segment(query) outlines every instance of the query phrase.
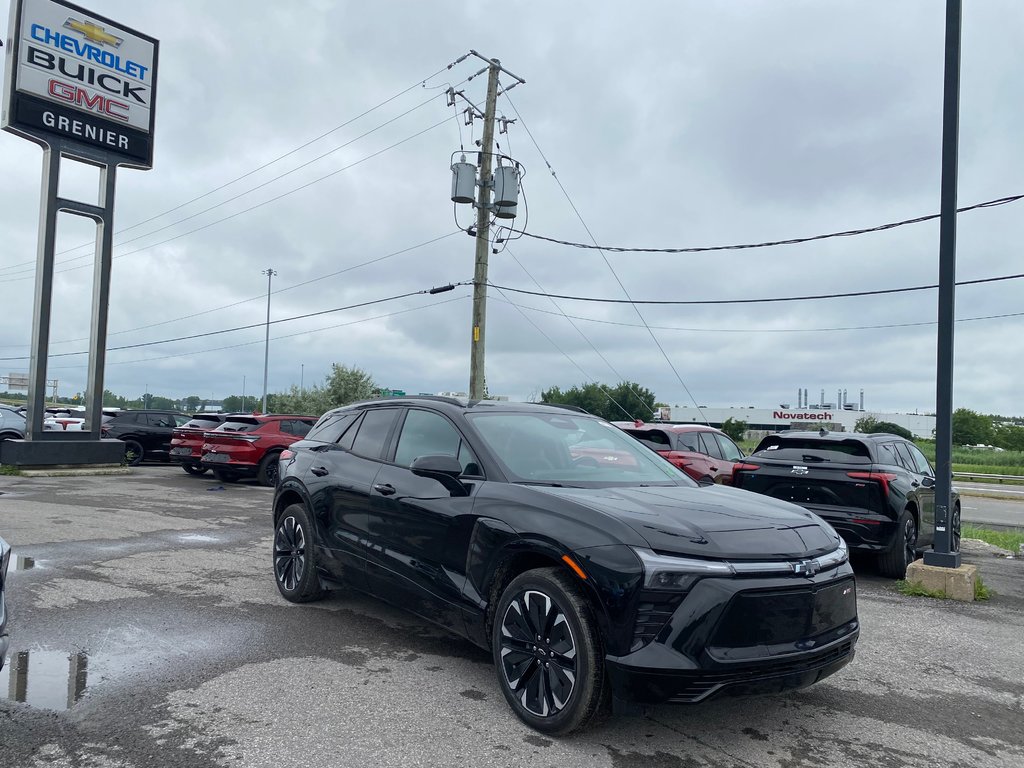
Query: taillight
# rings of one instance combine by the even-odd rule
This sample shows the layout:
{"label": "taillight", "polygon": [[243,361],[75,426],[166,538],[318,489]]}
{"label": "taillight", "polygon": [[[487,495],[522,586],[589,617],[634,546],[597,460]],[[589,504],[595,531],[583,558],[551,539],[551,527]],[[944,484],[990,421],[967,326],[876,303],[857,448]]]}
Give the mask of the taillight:
{"label": "taillight", "polygon": [[295,452],[289,449],[286,449],[281,452],[280,457],[281,461],[287,461],[292,459],[296,456]]}
{"label": "taillight", "polygon": [[737,476],[739,472],[744,471],[752,472],[760,469],[759,465],[755,465],[747,463],[737,463],[733,465],[732,474],[732,485],[738,485],[737,480]]}
{"label": "taillight", "polygon": [[855,479],[878,482],[881,487],[882,495],[887,498],[889,494],[889,483],[897,480],[897,474],[884,472],[871,472],[851,471],[847,473],[848,477]]}

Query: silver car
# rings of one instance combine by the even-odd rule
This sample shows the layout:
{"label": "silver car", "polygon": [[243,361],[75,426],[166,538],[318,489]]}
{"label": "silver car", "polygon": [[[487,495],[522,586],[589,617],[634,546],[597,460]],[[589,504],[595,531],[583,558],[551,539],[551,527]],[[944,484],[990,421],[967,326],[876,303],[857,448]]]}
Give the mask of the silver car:
{"label": "silver car", "polygon": [[26,420],[24,416],[13,408],[4,405],[0,405],[0,441],[7,439],[19,439],[24,438],[26,426]]}

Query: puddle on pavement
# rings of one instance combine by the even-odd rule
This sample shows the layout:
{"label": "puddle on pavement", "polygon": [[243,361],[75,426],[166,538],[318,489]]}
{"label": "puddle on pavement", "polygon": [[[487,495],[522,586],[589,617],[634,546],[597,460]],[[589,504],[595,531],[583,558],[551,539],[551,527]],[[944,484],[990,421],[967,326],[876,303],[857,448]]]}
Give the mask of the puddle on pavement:
{"label": "puddle on pavement", "polygon": [[57,651],[33,650],[13,652],[10,656],[8,662],[0,673],[0,697],[24,703],[37,708],[62,711],[72,708],[86,692],[88,674],[88,656],[85,652],[69,653]]}
{"label": "puddle on pavement", "polygon": [[187,534],[179,536],[180,541],[203,542],[216,542],[220,541],[220,537],[198,534]]}

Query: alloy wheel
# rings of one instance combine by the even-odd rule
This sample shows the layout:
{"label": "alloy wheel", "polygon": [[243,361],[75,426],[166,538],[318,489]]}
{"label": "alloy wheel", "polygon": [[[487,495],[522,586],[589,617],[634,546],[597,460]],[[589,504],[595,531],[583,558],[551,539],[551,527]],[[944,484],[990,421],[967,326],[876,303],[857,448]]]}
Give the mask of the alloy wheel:
{"label": "alloy wheel", "polygon": [[955,505],[952,518],[950,549],[955,552],[960,550],[961,540],[961,511],[959,505]]}
{"label": "alloy wheel", "polygon": [[305,572],[306,564],[306,545],[304,531],[294,516],[288,516],[282,520],[276,531],[274,545],[274,560],[275,574],[278,581],[285,590],[292,591],[296,589],[301,581]]}
{"label": "alloy wheel", "polygon": [[515,597],[509,605],[502,620],[500,657],[505,680],[512,692],[526,710],[540,717],[552,716],[563,710],[572,696],[576,681],[577,669],[576,647],[572,631],[564,613],[549,595],[535,590],[526,590]]}
{"label": "alloy wheel", "polygon": [[914,562],[917,556],[917,533],[916,524],[912,516],[908,516],[904,529],[904,555],[905,561],[908,565]]}

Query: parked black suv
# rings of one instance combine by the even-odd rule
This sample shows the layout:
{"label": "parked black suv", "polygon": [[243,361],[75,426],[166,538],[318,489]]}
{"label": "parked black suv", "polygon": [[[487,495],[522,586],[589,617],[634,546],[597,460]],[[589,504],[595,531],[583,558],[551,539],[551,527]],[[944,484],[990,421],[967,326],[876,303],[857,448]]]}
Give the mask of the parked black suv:
{"label": "parked black suv", "polygon": [[102,437],[117,438],[125,442],[126,458],[127,463],[134,466],[146,459],[168,460],[173,429],[188,422],[191,417],[180,412],[157,410],[123,410],[118,412],[101,426]]}
{"label": "parked black suv", "polygon": [[[828,521],[852,548],[876,553],[881,574],[896,579],[904,579],[907,567],[924,547],[934,542],[935,524],[935,470],[914,443],[893,434],[855,434],[822,431],[818,432],[790,432],[765,436],[752,454],[734,467],[734,486],[801,505]],[[953,492],[951,529],[953,549],[959,549],[961,524],[959,496]]]}
{"label": "parked black suv", "polygon": [[797,506],[716,485],[701,487],[680,470],[608,422],[567,407],[441,398],[400,398],[354,404],[325,414],[307,436],[283,451],[273,507],[274,542],[273,569],[280,593],[291,602],[311,601],[338,585],[367,591],[466,637],[493,653],[498,684],[511,708],[526,724],[558,735],[582,726],[609,701],[699,703],[718,693],[776,692],[811,685],[851,661],[859,631],[854,578],[842,539],[822,519]]}

